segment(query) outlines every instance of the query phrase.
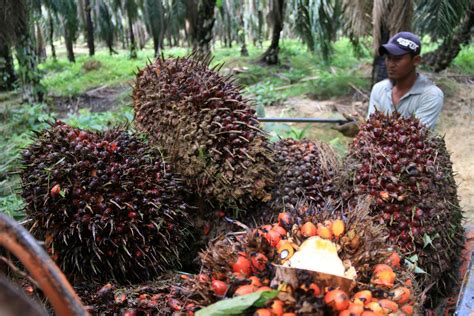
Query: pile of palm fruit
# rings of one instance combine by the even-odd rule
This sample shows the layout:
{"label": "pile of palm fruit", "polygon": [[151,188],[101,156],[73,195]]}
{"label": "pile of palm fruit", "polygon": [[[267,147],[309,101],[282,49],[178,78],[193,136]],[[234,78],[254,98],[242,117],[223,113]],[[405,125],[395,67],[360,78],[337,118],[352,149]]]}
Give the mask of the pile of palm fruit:
{"label": "pile of palm fruit", "polygon": [[299,140],[289,139],[283,139],[272,144],[275,154],[275,165],[274,163],[276,177],[275,188],[272,194],[272,199],[271,208],[293,210],[298,203],[303,199],[310,201],[315,207],[324,207],[327,200],[330,198],[336,199],[338,193],[335,186],[334,181],[338,174],[340,168],[340,164],[336,154],[329,145],[319,142],[306,139]]}
{"label": "pile of palm fruit", "polygon": [[388,229],[388,241],[399,249],[419,271],[419,281],[429,289],[430,305],[436,305],[438,297],[446,297],[455,286],[455,282],[459,279],[456,267],[463,243],[462,213],[458,201],[451,162],[442,137],[434,135],[415,118],[404,118],[397,113],[387,116],[379,112],[370,117],[367,123],[363,125],[350,148],[344,163],[342,193],[348,204],[355,202],[361,196],[370,195],[372,199],[371,215]]}
{"label": "pile of palm fruit", "polygon": [[[233,297],[260,291],[277,290],[279,295],[261,307],[253,310],[257,315],[268,315],[289,313],[293,315],[305,314],[322,315],[345,313],[342,315],[360,314],[364,311],[377,313],[394,312],[401,310],[414,312],[418,307],[415,303],[421,301],[413,284],[413,276],[400,265],[400,259],[396,253],[385,244],[385,231],[368,217],[368,203],[362,200],[353,212],[343,217],[340,213],[313,207],[310,203],[301,203],[291,212],[283,212],[278,215],[278,222],[249,230],[243,234],[223,237],[201,254],[203,266],[201,274],[196,277],[196,284],[183,293],[194,306],[200,306],[229,297]],[[207,296],[202,294],[208,288],[212,289]],[[362,295],[366,295],[363,301],[359,300]],[[322,275],[313,276],[315,272]],[[204,296],[207,300],[199,300]]]}
{"label": "pile of palm fruit", "polygon": [[[209,68],[210,59],[192,55],[182,58],[157,60],[138,73],[133,93],[136,127],[148,137],[148,142],[139,136],[120,129],[98,133],[79,130],[58,122],[36,136],[32,144],[23,154],[23,196],[27,204],[30,229],[74,282],[84,301],[93,306],[95,314],[146,313],[194,313],[236,297],[266,293],[266,299],[241,309],[242,313],[264,315],[289,315],[307,313],[318,315],[412,315],[421,311],[425,300],[419,291],[429,288],[428,303],[434,305],[437,298],[445,296],[454,279],[455,263],[462,241],[461,215],[450,160],[442,139],[433,135],[415,119],[377,113],[370,118],[354,141],[342,165],[330,147],[316,141],[287,139],[272,143],[260,129],[250,103],[230,79]],[[171,270],[192,259],[200,266],[199,274],[175,276]],[[237,210],[246,215],[232,220],[227,218]]]}
{"label": "pile of palm fruit", "polygon": [[249,100],[243,97],[238,87],[228,78],[223,77],[216,71],[209,68],[210,58],[195,58],[191,57],[168,59],[158,59],[138,73],[133,94],[136,126],[149,134],[152,142],[162,148],[179,174],[183,176],[190,190],[197,193],[218,207],[245,209],[249,205],[270,199],[270,188],[274,177],[271,167],[273,156],[265,135],[259,128],[255,112],[249,105]]}
{"label": "pile of palm fruit", "polygon": [[110,130],[104,133],[94,133],[77,129],[57,121],[49,128],[37,134],[31,146],[23,152],[22,195],[27,204],[26,213],[29,220],[29,229],[37,239],[43,240],[48,251],[70,278],[101,280],[113,277],[119,280],[145,280],[180,263],[180,254],[186,247],[186,236],[190,223],[187,214],[187,206],[182,197],[181,181],[170,172],[170,166],[163,161],[159,151],[148,146],[140,137],[132,135],[122,129]]}

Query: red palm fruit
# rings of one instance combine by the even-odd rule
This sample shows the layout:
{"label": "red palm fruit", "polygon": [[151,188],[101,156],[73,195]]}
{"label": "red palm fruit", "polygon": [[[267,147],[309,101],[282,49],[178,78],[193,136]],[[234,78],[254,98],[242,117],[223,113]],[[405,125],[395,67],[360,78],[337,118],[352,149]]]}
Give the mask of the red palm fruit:
{"label": "red palm fruit", "polygon": [[222,281],[218,280],[213,280],[212,283],[212,289],[217,296],[224,296],[226,292],[228,287],[226,283]]}
{"label": "red palm fruit", "polygon": [[399,268],[400,266],[400,257],[397,252],[394,251],[386,260],[385,263],[390,266],[394,268]]}
{"label": "red palm fruit", "polygon": [[398,310],[398,304],[388,299],[383,299],[379,301],[380,306],[383,308],[384,313],[388,314],[397,312]]}
{"label": "red palm fruit", "polygon": [[254,253],[256,254],[252,254],[251,259],[252,270],[256,273],[261,272],[265,270],[268,259],[264,254],[260,253]]}
{"label": "red palm fruit", "polygon": [[324,297],[324,302],[335,310],[337,311],[341,311],[345,309],[349,306],[350,303],[348,295],[344,291],[337,289],[335,289],[327,292]]}
{"label": "red palm fruit", "polygon": [[281,236],[285,236],[287,232],[286,231],[284,228],[278,225],[274,225],[272,229],[273,230],[278,232]]}
{"label": "red palm fruit", "polygon": [[374,268],[374,273],[377,273],[383,271],[392,271],[393,273],[393,269],[389,266],[385,264],[377,264]]}
{"label": "red palm fruit", "polygon": [[283,226],[288,226],[292,224],[293,222],[293,221],[289,212],[280,212],[278,216],[278,223],[279,225],[285,227]]}
{"label": "red palm fruit", "polygon": [[372,292],[368,290],[363,290],[356,293],[355,293],[353,297],[355,302],[362,302],[362,305],[364,305],[372,301],[373,295],[372,297]]}
{"label": "red palm fruit", "polygon": [[322,238],[325,239],[331,240],[333,236],[331,230],[326,226],[320,223],[318,223],[317,230],[317,235]]}
{"label": "red palm fruit", "polygon": [[251,273],[251,265],[250,261],[246,258],[242,256],[239,255],[236,261],[232,266],[232,268],[235,273],[239,273],[246,277],[250,275]]}
{"label": "red palm fruit", "polygon": [[411,292],[408,288],[404,287],[399,287],[390,291],[389,295],[393,301],[397,302],[399,304],[404,304],[408,302],[410,300]]}
{"label": "red palm fruit", "polygon": [[365,308],[373,312],[377,313],[384,314],[384,310],[380,303],[377,301],[373,301],[365,305]]}
{"label": "red palm fruit", "polygon": [[283,314],[284,309],[284,305],[283,301],[279,300],[280,299],[275,299],[272,304],[271,309],[273,315],[278,316],[282,316]]}
{"label": "red palm fruit", "polygon": [[249,276],[249,280],[252,282],[250,284],[255,286],[257,287],[261,287],[262,285],[262,283],[259,278],[255,276],[251,276],[250,278]]}
{"label": "red palm fruit", "polygon": [[51,196],[54,198],[58,197],[61,191],[61,188],[59,184],[57,184],[53,186],[50,191]]}
{"label": "red palm fruit", "polygon": [[257,289],[258,288],[253,285],[242,285],[238,287],[234,294],[234,296],[240,296],[249,294],[255,292]]}
{"label": "red palm fruit", "polygon": [[394,272],[391,270],[384,270],[375,274],[371,281],[372,284],[378,285],[389,288],[393,287],[396,276]]}
{"label": "red palm fruit", "polygon": [[318,235],[317,234],[317,229],[315,225],[311,222],[306,222],[306,223],[302,225],[300,229],[301,233],[304,237],[309,237]]}
{"label": "red palm fruit", "polygon": [[336,238],[338,238],[343,234],[345,230],[345,226],[344,222],[340,219],[337,219],[333,221],[331,225],[331,230],[333,234]]}
{"label": "red palm fruit", "polygon": [[315,283],[311,283],[309,286],[309,290],[310,288],[313,292],[314,297],[315,296],[319,296],[322,292],[320,287]]}
{"label": "red palm fruit", "polygon": [[415,315],[414,314],[414,308],[413,306],[409,304],[406,304],[404,305],[399,309],[403,312],[409,316]]}
{"label": "red palm fruit", "polygon": [[350,303],[350,304],[347,310],[348,310],[354,314],[355,315],[360,315],[364,310],[364,306],[362,305],[357,304],[353,303]]}
{"label": "red palm fruit", "polygon": [[257,309],[254,315],[257,316],[272,316],[272,310],[267,308],[260,308],[262,309]]}
{"label": "red palm fruit", "polygon": [[276,247],[278,243],[281,239],[281,237],[280,233],[274,230],[267,231],[269,232],[265,234],[265,237],[272,247]]}

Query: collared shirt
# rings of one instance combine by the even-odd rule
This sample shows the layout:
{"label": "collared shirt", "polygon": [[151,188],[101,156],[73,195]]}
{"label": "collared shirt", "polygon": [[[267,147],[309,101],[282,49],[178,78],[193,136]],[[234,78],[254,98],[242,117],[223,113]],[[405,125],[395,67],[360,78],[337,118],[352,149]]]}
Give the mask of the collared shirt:
{"label": "collared shirt", "polygon": [[413,115],[429,128],[433,130],[438,120],[438,118],[443,106],[444,96],[443,92],[431,81],[424,75],[418,74],[417,78],[414,85],[400,100],[398,104],[394,107],[392,100],[392,92],[393,84],[389,78],[375,84],[372,90],[369,104],[368,117],[377,110],[389,115],[396,110],[404,117],[409,117]]}

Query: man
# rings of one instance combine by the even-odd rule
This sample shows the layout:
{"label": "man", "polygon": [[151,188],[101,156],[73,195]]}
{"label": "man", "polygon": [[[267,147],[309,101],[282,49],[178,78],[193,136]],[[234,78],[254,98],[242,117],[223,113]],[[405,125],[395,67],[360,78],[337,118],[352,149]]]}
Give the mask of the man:
{"label": "man", "polygon": [[[377,110],[389,114],[397,110],[403,117],[409,117],[413,115],[419,119],[421,123],[433,130],[443,106],[444,95],[442,91],[428,79],[423,75],[417,73],[416,69],[420,62],[421,42],[417,36],[409,32],[400,32],[393,36],[387,44],[382,45],[379,49],[379,54],[385,56],[388,78],[374,85],[370,97],[368,113],[368,117]],[[353,122],[344,124],[335,128],[345,135],[351,137],[356,135],[358,131],[357,120]]]}

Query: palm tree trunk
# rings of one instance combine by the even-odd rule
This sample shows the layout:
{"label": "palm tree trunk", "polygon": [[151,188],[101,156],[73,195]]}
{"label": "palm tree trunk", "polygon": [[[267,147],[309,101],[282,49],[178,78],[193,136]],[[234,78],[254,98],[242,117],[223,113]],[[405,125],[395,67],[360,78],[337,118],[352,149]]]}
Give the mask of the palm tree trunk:
{"label": "palm tree trunk", "polygon": [[16,46],[16,53],[20,70],[19,73],[19,79],[21,84],[22,96],[22,101],[30,103],[41,102],[43,101],[44,89],[40,83],[40,76],[37,69],[37,59],[35,55],[34,45],[34,41],[30,33],[31,32],[28,27],[25,35],[24,33]]}
{"label": "palm tree trunk", "polygon": [[133,24],[130,18],[128,18],[129,33],[130,41],[130,58],[134,59],[137,58],[137,51],[135,38],[133,30]]}
{"label": "palm tree trunk", "polygon": [[73,40],[71,35],[67,27],[65,27],[64,34],[65,42],[67,53],[67,57],[70,62],[74,63],[75,61],[75,57],[73,49]]}
{"label": "palm tree trunk", "polygon": [[263,62],[269,65],[274,65],[278,63],[279,44],[280,34],[283,28],[283,20],[284,16],[283,13],[285,2],[284,0],[272,0],[272,8],[271,15],[273,23],[272,38],[270,46],[262,56],[260,59]]}
{"label": "palm tree trunk", "polygon": [[89,56],[93,56],[95,54],[94,37],[94,30],[91,13],[91,5],[90,0],[85,0],[84,7],[85,5],[85,12],[87,35],[87,43],[89,50]]}
{"label": "palm tree trunk", "polygon": [[[376,84],[378,82],[383,80],[387,78],[388,75],[387,72],[384,56],[379,56],[378,53],[374,56],[372,71],[371,84],[372,86]],[[381,28],[381,42],[384,43],[388,42],[390,34],[389,33],[388,29],[386,29],[383,25]]]}
{"label": "palm tree trunk", "polygon": [[36,53],[38,60],[39,64],[40,63],[45,60],[46,60],[46,52],[44,40],[43,32],[41,28],[38,23],[35,23],[36,33]]}
{"label": "palm tree trunk", "polygon": [[241,56],[249,56],[249,54],[248,50],[246,46],[246,32],[244,23],[244,19],[243,14],[241,14],[240,19],[240,31],[241,51],[240,50]]}
{"label": "palm tree trunk", "polygon": [[50,10],[48,10],[48,14],[49,30],[49,38],[51,49],[51,54],[53,58],[54,61],[56,61],[56,53],[54,43],[54,23],[52,15]]}
{"label": "palm tree trunk", "polygon": [[214,13],[214,9],[216,4],[216,0],[200,0],[198,6],[198,10],[195,33],[195,36],[193,40],[193,48],[197,50],[202,53],[208,53],[210,50],[210,43],[212,39],[212,32],[215,21]]}
{"label": "palm tree trunk", "polygon": [[470,8],[467,12],[466,17],[464,21],[457,31],[452,37],[445,40],[436,51],[425,54],[423,58],[424,63],[431,67],[435,72],[439,72],[447,68],[456,57],[461,50],[461,45],[468,44],[471,38],[472,34],[471,30],[474,25],[474,3],[473,1]]}
{"label": "palm tree trunk", "polygon": [[13,85],[17,78],[14,71],[14,67],[12,55],[10,46],[4,41],[0,41],[0,91],[8,91],[13,90],[14,86]]}

